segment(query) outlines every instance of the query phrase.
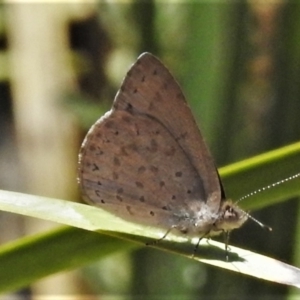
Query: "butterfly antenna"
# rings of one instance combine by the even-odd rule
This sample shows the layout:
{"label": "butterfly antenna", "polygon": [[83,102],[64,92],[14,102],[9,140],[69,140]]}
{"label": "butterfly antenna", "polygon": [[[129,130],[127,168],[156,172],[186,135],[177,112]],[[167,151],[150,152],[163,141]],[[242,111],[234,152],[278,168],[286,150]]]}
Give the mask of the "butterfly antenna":
{"label": "butterfly antenna", "polygon": [[263,192],[269,189],[287,182],[289,181],[297,178],[300,177],[300,173],[298,173],[294,175],[286,178],[277,182],[271,184],[267,186],[261,188],[248,194],[247,194],[236,201],[235,204],[236,204],[245,199],[255,195],[259,193]]}
{"label": "butterfly antenna", "polygon": [[[274,183],[261,188],[248,194],[247,194],[236,201],[235,204],[236,204],[241,201],[252,196],[265,191],[276,186],[280,185],[289,181],[297,178],[300,177],[300,173],[298,173],[296,174],[288,177],[284,179]],[[250,219],[256,223],[261,227],[270,231],[272,231],[272,228],[262,223],[250,215],[249,213],[245,212],[244,212],[247,216]]]}
{"label": "butterfly antenna", "polygon": [[264,224],[256,219],[248,213],[247,212],[243,212],[247,215],[247,217],[256,223],[261,227],[264,229],[271,231],[272,231],[272,228],[269,226]]}

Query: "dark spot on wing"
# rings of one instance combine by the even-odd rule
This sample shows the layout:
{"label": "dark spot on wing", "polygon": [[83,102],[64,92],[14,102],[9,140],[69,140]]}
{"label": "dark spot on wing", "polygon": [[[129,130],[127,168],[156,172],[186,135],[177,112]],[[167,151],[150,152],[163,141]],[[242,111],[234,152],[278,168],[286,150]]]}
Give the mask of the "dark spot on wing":
{"label": "dark spot on wing", "polygon": [[[120,92],[124,92],[125,91],[125,87],[122,85],[120,88]],[[114,107],[117,108],[118,107],[116,102],[115,104],[114,102]],[[119,94],[119,93],[118,92],[118,94]]]}
{"label": "dark spot on wing", "polygon": [[134,143],[130,143],[132,144],[129,144],[127,148],[133,151],[138,152],[138,146]]}
{"label": "dark spot on wing", "polygon": [[139,199],[140,202],[145,202],[145,200],[144,196],[141,196]]}
{"label": "dark spot on wing", "polygon": [[116,166],[120,166],[120,162],[119,158],[115,157],[114,158],[114,165]]}
{"label": "dark spot on wing", "polygon": [[123,188],[118,188],[117,192],[118,194],[122,194],[123,192]]}
{"label": "dark spot on wing", "polygon": [[153,153],[157,152],[158,149],[158,145],[155,139],[151,139],[149,151]]}
{"label": "dark spot on wing", "polygon": [[138,169],[138,173],[141,174],[142,174],[146,171],[146,167],[144,166],[140,166]]}
{"label": "dark spot on wing", "polygon": [[158,172],[158,168],[154,166],[150,166],[150,171],[155,174],[159,173]]}
{"label": "dark spot on wing", "polygon": [[122,116],[122,120],[127,123],[130,123],[132,119],[128,116]]}
{"label": "dark spot on wing", "polygon": [[176,151],[175,147],[172,146],[170,147],[164,151],[164,154],[167,156],[173,156],[174,155]]}
{"label": "dark spot on wing", "polygon": [[102,155],[105,153],[99,148],[101,147],[97,147],[97,150],[96,155]]}
{"label": "dark spot on wing", "polygon": [[123,145],[121,148],[121,155],[128,156],[128,153],[125,147]]}
{"label": "dark spot on wing", "polygon": [[132,111],[133,107],[130,103],[127,103],[126,111],[127,109],[130,113]]}
{"label": "dark spot on wing", "polygon": [[182,172],[179,172],[179,171],[175,173],[175,176],[178,177],[182,177]]}
{"label": "dark spot on wing", "polygon": [[174,139],[177,141],[181,140],[182,138],[184,140],[188,135],[187,131],[186,133],[185,131],[184,133],[180,135],[176,138]]}
{"label": "dark spot on wing", "polygon": [[184,98],[182,93],[177,93],[176,97],[177,99],[182,98]]}
{"label": "dark spot on wing", "polygon": [[96,149],[95,145],[91,144],[93,145],[90,145],[89,150],[92,152],[94,152]]}
{"label": "dark spot on wing", "polygon": [[112,175],[114,180],[117,180],[119,177],[119,175],[115,172],[114,171]]}
{"label": "dark spot on wing", "polygon": [[144,188],[144,185],[140,182],[135,182],[136,186],[139,188]]}
{"label": "dark spot on wing", "polygon": [[110,128],[114,127],[115,123],[114,125],[114,121],[107,121],[107,123],[106,121],[104,125],[105,127],[110,129]]}
{"label": "dark spot on wing", "polygon": [[96,171],[100,169],[99,168],[95,163],[93,163],[93,167],[92,171]]}
{"label": "dark spot on wing", "polygon": [[135,125],[136,136],[137,134],[139,136],[140,135],[140,131],[138,126],[137,125],[136,123]]}
{"label": "dark spot on wing", "polygon": [[155,95],[155,99],[154,97],[155,101],[160,102],[162,102],[164,100],[161,93],[160,92],[156,92]]}
{"label": "dark spot on wing", "polygon": [[123,200],[123,198],[121,196],[117,195],[116,197],[121,203]]}
{"label": "dark spot on wing", "polygon": [[126,208],[130,215],[134,215],[132,211],[131,210],[131,206],[126,206]]}
{"label": "dark spot on wing", "polygon": [[155,107],[153,103],[154,102],[150,102],[148,108],[149,111],[151,111],[155,109]]}

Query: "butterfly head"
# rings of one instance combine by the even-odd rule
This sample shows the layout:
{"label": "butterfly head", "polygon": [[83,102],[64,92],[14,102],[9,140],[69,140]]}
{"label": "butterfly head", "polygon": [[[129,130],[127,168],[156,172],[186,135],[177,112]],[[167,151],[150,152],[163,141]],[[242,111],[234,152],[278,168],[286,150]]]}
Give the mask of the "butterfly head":
{"label": "butterfly head", "polygon": [[230,200],[228,200],[223,202],[220,208],[219,215],[219,216],[214,225],[216,231],[230,231],[237,228],[241,227],[243,224],[248,218],[248,214],[237,206],[233,204]]}

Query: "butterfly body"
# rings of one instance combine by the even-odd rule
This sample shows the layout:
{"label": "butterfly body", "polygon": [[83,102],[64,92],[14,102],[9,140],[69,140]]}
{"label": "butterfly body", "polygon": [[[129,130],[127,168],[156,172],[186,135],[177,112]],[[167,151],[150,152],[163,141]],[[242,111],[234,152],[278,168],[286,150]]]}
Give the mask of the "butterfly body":
{"label": "butterfly body", "polygon": [[167,69],[159,60],[149,53],[144,53],[129,70],[114,101],[112,109],[95,123],[85,138],[81,149],[79,163],[79,182],[84,199],[88,202],[127,220],[169,230],[171,227],[176,232],[190,236],[213,235],[239,227],[247,220],[247,215],[225,198],[221,183],[213,161],[179,86]]}

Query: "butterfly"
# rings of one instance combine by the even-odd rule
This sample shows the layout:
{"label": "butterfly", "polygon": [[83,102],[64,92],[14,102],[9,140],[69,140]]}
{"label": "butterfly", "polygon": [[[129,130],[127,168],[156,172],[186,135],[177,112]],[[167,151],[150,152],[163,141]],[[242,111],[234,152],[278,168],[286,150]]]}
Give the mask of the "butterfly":
{"label": "butterfly", "polygon": [[230,201],[226,199],[220,178],[212,157],[199,130],[181,89],[176,81],[159,59],[149,53],[142,53],[131,67],[126,75],[114,100],[112,108],[92,126],[85,138],[80,151],[78,180],[83,197],[86,201],[129,221],[160,228],[166,230],[164,237],[171,231],[175,233],[191,237],[207,237],[238,228],[247,220],[248,214]]}

